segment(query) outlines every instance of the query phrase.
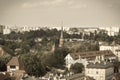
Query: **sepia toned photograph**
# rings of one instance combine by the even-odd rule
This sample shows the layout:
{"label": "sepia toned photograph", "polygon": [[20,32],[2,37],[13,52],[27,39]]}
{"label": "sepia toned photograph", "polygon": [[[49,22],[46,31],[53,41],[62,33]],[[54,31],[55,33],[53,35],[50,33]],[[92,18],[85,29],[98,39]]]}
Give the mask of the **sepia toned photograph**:
{"label": "sepia toned photograph", "polygon": [[120,80],[120,0],[0,0],[0,80]]}

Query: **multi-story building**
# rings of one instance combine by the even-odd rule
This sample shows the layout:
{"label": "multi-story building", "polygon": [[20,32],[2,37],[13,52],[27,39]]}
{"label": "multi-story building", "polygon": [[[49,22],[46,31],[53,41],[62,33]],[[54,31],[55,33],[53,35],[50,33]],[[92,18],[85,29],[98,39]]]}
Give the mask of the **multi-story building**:
{"label": "multi-story building", "polygon": [[113,63],[107,62],[102,62],[98,63],[89,63],[86,68],[85,71],[85,76],[88,76],[94,78],[96,80],[111,80],[112,77],[114,73],[114,68]]}
{"label": "multi-story building", "polygon": [[110,50],[115,54],[119,61],[120,61],[120,46],[118,45],[100,45],[99,47],[100,51],[106,50]]}
{"label": "multi-story building", "polygon": [[86,66],[88,63],[89,62],[94,62],[95,60],[99,61],[97,60],[103,59],[103,56],[106,61],[108,60],[112,61],[112,60],[116,59],[116,57],[113,53],[113,52],[109,50],[105,50],[103,51],[96,51],[84,52],[76,53],[72,53],[68,54],[65,58],[66,67],[69,69],[71,68],[69,67],[73,64],[78,63],[82,63],[86,68]]}

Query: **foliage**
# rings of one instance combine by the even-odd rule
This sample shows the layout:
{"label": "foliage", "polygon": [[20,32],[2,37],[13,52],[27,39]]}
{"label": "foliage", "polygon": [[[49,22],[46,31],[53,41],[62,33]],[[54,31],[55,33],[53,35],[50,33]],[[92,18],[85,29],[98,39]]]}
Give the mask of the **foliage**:
{"label": "foliage", "polygon": [[39,57],[36,56],[38,55],[29,55],[31,54],[27,55],[29,54],[25,55],[21,58],[23,62],[24,68],[27,73],[28,74],[32,76],[41,77],[39,76],[44,76],[46,72],[45,68],[44,67],[41,63],[41,61]]}
{"label": "foliage", "polygon": [[75,73],[82,73],[84,66],[82,63],[76,63],[73,65],[71,65],[70,69],[73,73],[77,74]]}
{"label": "foliage", "polygon": [[62,47],[64,48],[60,48],[56,49],[57,50],[53,53],[50,53],[46,55],[43,55],[42,58],[42,64],[46,66],[58,68],[63,68],[64,66],[63,67],[64,63],[64,59],[65,57],[69,52],[68,48]]}
{"label": "foliage", "polygon": [[[70,47],[70,52],[79,52],[92,51],[98,51],[99,49],[99,43],[95,41],[90,41],[88,42],[84,42],[76,43],[72,44],[72,47]],[[69,47],[69,44],[68,45]],[[74,45],[75,44],[77,45]]]}
{"label": "foliage", "polygon": [[0,71],[6,71],[7,69],[7,65],[6,65],[10,59],[10,57],[0,57]]}

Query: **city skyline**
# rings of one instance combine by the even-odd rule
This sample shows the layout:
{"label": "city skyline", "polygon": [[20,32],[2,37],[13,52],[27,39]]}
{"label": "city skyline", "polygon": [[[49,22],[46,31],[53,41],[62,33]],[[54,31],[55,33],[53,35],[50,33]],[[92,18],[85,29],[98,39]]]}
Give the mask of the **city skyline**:
{"label": "city skyline", "polygon": [[30,26],[46,26],[50,27],[61,26],[61,21],[63,21],[65,27],[71,27],[90,26],[118,26],[120,25],[119,20],[120,22],[120,15],[119,17],[120,11],[119,12],[120,6],[120,1],[118,0],[10,0],[12,1],[6,0],[0,0],[0,24],[11,26],[17,25],[18,26],[25,26],[23,25]]}

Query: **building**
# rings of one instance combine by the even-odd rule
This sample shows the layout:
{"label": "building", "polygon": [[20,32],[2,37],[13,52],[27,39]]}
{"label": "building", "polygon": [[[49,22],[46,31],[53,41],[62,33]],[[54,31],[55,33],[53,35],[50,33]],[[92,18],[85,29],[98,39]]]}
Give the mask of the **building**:
{"label": "building", "polygon": [[64,43],[63,32],[63,25],[61,28],[61,33],[59,43],[59,47],[62,47]]}
{"label": "building", "polygon": [[3,34],[5,35],[6,34],[10,34],[11,33],[11,29],[9,27],[5,27],[3,30]]}
{"label": "building", "polygon": [[73,54],[68,54],[65,58],[66,67],[69,69],[70,69],[71,65],[77,63],[83,63],[84,66],[88,65],[87,64],[87,60],[85,59],[79,58],[81,57],[76,55],[76,57],[73,56]]}
{"label": "building", "polygon": [[117,57],[120,62],[120,46],[118,45],[102,45],[99,47],[100,51],[107,50],[111,50]]}
{"label": "building", "polygon": [[86,68],[86,66],[88,63],[89,62],[93,62],[97,59],[96,58],[99,60],[104,58],[106,61],[110,60],[111,61],[115,59],[116,59],[116,57],[113,53],[113,52],[109,50],[105,50],[103,51],[91,51],[87,52],[73,53],[69,53],[65,58],[66,67],[69,69],[71,65],[77,63],[82,63]]}
{"label": "building", "polygon": [[96,80],[110,80],[112,77],[114,73],[114,70],[113,63],[107,62],[99,62],[101,63],[95,62],[97,63],[89,63],[86,68],[85,71],[85,76],[88,76],[94,78]]}
{"label": "building", "polygon": [[20,65],[19,62],[18,57],[12,57],[12,58],[7,64],[7,72],[14,72],[20,69]]}

